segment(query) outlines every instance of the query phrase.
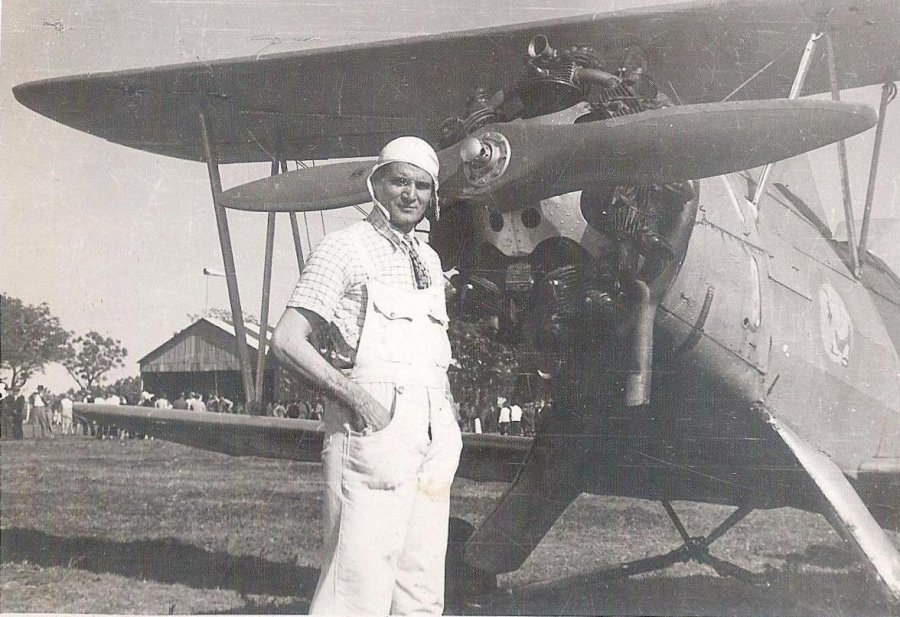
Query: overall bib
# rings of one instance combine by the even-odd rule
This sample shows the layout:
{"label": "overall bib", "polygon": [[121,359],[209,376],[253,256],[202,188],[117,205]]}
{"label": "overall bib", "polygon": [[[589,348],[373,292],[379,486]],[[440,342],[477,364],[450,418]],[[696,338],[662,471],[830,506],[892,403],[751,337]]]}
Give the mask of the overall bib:
{"label": "overall bib", "polygon": [[423,290],[401,288],[380,283],[372,274],[366,252],[361,246],[353,249],[367,270],[367,298],[366,313],[351,377],[393,414],[388,425],[377,433],[365,434],[352,430],[351,411],[329,400],[325,413],[326,439],[323,451],[325,557],[310,614],[442,614],[444,599],[444,574],[450,490],[462,447],[460,431],[447,392],[447,368],[452,357],[446,331],[448,321],[441,272],[431,279],[438,282]]}

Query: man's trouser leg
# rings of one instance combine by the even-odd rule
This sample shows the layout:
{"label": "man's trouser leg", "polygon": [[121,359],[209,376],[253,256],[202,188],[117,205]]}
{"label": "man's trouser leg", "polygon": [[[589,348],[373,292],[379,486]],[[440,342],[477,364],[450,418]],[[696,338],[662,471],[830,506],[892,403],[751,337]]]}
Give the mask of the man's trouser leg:
{"label": "man's trouser leg", "polygon": [[366,389],[394,415],[387,427],[371,435],[363,435],[351,430],[349,412],[332,403],[326,413],[327,444],[323,454],[323,470],[325,477],[325,557],[321,575],[310,609],[310,614],[386,614],[390,611],[392,595],[416,492],[416,477],[428,447],[428,411],[412,388],[395,388],[393,384],[366,384]]}
{"label": "man's trouser leg", "polygon": [[42,438],[48,435],[53,435],[53,430],[50,422],[51,420],[50,416],[46,407],[35,407],[35,411]]}
{"label": "man's trouser leg", "polygon": [[447,545],[450,490],[458,464],[462,443],[455,413],[444,396],[431,400],[431,442],[425,461],[419,470],[417,487],[403,551],[400,557],[396,583],[393,594],[391,612],[398,615],[421,614],[442,615],[444,603],[445,563]]}

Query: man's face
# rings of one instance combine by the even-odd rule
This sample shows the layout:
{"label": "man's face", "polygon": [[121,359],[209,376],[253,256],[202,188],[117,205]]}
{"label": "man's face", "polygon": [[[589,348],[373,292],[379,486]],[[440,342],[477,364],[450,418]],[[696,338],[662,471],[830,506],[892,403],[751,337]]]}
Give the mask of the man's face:
{"label": "man's face", "polygon": [[392,226],[405,233],[409,233],[424,216],[433,192],[433,184],[431,176],[419,167],[408,163],[396,162],[389,164],[378,170],[372,180],[373,191],[376,199],[387,209]]}

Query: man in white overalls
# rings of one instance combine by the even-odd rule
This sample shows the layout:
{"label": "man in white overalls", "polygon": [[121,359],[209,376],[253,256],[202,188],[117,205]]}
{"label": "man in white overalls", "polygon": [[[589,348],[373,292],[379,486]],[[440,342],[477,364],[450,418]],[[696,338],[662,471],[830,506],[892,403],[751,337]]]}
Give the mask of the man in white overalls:
{"label": "man in white overalls", "polygon": [[[311,254],[271,342],[282,364],[312,382],[329,396],[325,411],[326,438],[323,452],[325,552],[320,579],[309,611],[314,614],[441,614],[444,601],[444,564],[448,531],[449,493],[462,445],[446,374],[451,359],[442,269],[436,252],[411,234],[430,206],[436,208],[439,162],[432,147],[416,137],[401,137],[384,147],[367,181],[375,206],[367,219],[327,236]],[[319,354],[309,337],[319,342],[329,337],[337,369]]]}

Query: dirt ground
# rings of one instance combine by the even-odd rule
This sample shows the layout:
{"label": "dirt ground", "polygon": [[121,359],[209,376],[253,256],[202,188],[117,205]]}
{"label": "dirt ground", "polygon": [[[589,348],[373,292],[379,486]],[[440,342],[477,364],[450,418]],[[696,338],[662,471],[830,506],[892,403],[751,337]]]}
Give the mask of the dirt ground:
{"label": "dirt ground", "polygon": [[[105,441],[72,437],[45,441],[1,442],[0,449],[0,602],[1,612],[136,613],[306,613],[318,574],[318,561],[321,545],[318,465],[250,458],[238,459],[158,441]],[[900,615],[900,607],[885,602],[856,559],[820,516],[789,509],[754,513],[713,546],[713,553],[755,573],[752,582],[720,577],[709,567],[692,563],[626,579],[605,580],[603,570],[623,562],[665,552],[679,546],[679,537],[659,503],[583,495],[569,509],[519,571],[500,577],[498,591],[453,602],[447,612],[471,614],[836,615]],[[488,513],[504,485],[456,481],[451,513],[475,525]],[[703,535],[730,513],[731,508],[679,502],[675,506],[692,534]],[[900,534],[891,532],[892,539],[900,546]]]}

